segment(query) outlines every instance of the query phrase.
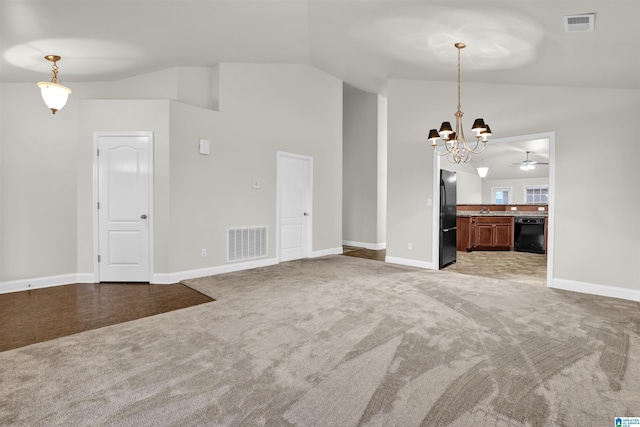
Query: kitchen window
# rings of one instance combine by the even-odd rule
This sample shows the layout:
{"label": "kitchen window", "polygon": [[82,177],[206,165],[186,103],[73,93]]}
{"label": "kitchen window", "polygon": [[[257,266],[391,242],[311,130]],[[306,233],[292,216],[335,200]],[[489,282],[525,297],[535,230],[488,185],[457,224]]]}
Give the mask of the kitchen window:
{"label": "kitchen window", "polygon": [[511,203],[511,195],[512,187],[491,187],[492,195],[492,200],[493,204],[499,204],[503,205]]}
{"label": "kitchen window", "polygon": [[548,185],[544,185],[540,186],[525,186],[525,204],[548,204]]}

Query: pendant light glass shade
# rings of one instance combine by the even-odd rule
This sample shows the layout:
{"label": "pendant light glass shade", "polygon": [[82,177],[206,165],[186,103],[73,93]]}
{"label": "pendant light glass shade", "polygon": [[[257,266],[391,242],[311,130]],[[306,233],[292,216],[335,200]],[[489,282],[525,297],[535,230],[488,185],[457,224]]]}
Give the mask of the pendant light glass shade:
{"label": "pendant light glass shade", "polygon": [[487,175],[489,168],[485,166],[483,167],[478,167],[477,170],[478,174],[481,178],[485,178]]}
{"label": "pendant light glass shade", "polygon": [[68,95],[72,93],[71,89],[59,84],[50,82],[39,82],[38,85],[41,89],[41,94],[44,101],[48,108],[50,108],[53,114],[54,114],[65,106],[68,99]]}
{"label": "pendant light glass shade", "polygon": [[37,84],[41,89],[41,94],[44,101],[47,106],[52,112],[54,114],[65,106],[68,99],[68,95],[72,92],[69,88],[58,83],[58,71],[57,62],[62,58],[57,55],[46,55],[44,59],[53,62],[52,69],[53,76],[50,82],[38,82]]}

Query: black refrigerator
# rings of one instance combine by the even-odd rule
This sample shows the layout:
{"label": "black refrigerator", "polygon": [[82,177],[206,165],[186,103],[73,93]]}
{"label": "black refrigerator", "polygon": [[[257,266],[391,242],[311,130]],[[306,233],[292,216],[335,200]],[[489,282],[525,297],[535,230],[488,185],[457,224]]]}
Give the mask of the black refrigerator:
{"label": "black refrigerator", "polygon": [[440,192],[439,247],[439,268],[441,269],[455,262],[456,262],[456,213],[457,209],[456,190],[456,173],[444,170],[440,170]]}

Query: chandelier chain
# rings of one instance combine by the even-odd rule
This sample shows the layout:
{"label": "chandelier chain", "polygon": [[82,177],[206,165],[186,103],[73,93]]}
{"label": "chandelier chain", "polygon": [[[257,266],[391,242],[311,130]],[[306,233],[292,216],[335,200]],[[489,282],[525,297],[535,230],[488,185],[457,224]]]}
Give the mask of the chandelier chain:
{"label": "chandelier chain", "polygon": [[[464,134],[464,130],[462,124],[463,113],[461,109],[461,50],[467,46],[463,43],[454,43],[457,50],[457,110],[454,115],[456,120],[455,127],[455,132],[449,122],[443,122],[439,132],[435,129],[430,129],[428,138],[432,143],[434,153],[440,156],[446,156],[451,163],[469,162],[473,154],[478,154],[484,151],[488,137],[492,134],[489,126],[485,124],[482,118],[476,119],[471,130],[475,132],[476,144],[467,144]],[[442,140],[444,151],[440,152],[437,145],[437,140]],[[473,149],[469,146],[473,145]]]}

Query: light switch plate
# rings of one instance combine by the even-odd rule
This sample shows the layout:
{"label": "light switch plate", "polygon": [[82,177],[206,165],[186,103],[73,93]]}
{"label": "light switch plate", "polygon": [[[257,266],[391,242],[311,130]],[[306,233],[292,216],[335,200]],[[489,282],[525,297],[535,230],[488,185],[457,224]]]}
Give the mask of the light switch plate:
{"label": "light switch plate", "polygon": [[199,153],[203,155],[209,155],[210,153],[210,141],[205,139],[200,139],[199,144]]}

